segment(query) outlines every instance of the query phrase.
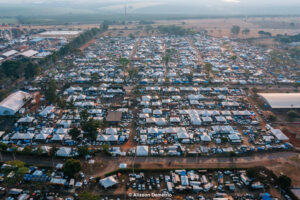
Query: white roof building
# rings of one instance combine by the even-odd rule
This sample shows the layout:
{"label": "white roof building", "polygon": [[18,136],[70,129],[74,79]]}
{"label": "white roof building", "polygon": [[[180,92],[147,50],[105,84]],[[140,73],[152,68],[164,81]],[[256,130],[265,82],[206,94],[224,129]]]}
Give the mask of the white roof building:
{"label": "white roof building", "polygon": [[259,93],[260,96],[273,108],[277,109],[292,108],[300,108],[300,93]]}
{"label": "white roof building", "polygon": [[22,91],[18,91],[14,93],[13,93],[4,99],[0,104],[0,116],[9,115],[15,115],[15,113],[19,111],[30,98],[31,96],[30,94]]}
{"label": "white roof building", "polygon": [[287,141],[290,139],[279,129],[271,129],[271,133],[279,140],[282,141]]}
{"label": "white roof building", "polygon": [[2,56],[6,57],[6,58],[16,54],[17,53],[19,52],[15,50],[11,50],[9,51],[8,51],[2,54]]}
{"label": "white roof building", "polygon": [[106,189],[113,186],[117,184],[119,182],[113,177],[115,176],[109,176],[109,177],[102,179],[99,181],[100,185],[104,187]]}
{"label": "white roof building", "polygon": [[136,155],[139,156],[148,156],[149,148],[148,146],[137,146],[136,151]]}
{"label": "white roof building", "polygon": [[22,56],[29,58],[37,54],[38,54],[38,52],[34,50],[29,50],[25,51],[19,54]]}
{"label": "white roof building", "polygon": [[72,149],[68,147],[63,147],[59,148],[59,149],[56,153],[57,156],[62,157],[70,157]]}

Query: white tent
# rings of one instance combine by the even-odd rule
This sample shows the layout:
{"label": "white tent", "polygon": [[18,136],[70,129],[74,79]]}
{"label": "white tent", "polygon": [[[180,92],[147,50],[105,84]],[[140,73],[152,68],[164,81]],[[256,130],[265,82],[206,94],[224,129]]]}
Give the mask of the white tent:
{"label": "white tent", "polygon": [[200,138],[202,142],[211,142],[211,137],[209,135],[205,134],[203,135],[201,135]]}
{"label": "white tent", "polygon": [[71,148],[67,147],[60,147],[58,151],[56,153],[57,156],[62,157],[70,157],[72,149],[71,151]]}
{"label": "white tent", "polygon": [[62,141],[64,139],[64,135],[55,134],[52,138],[52,141]]}
{"label": "white tent", "polygon": [[167,124],[167,121],[163,118],[157,118],[156,123],[156,125],[161,126],[163,126]]}
{"label": "white tent", "polygon": [[140,115],[139,113],[139,118],[144,119],[149,117],[149,114],[145,114],[141,113]]}
{"label": "white tent", "polygon": [[11,140],[18,140],[22,138],[22,134],[21,134],[18,132],[14,134],[11,138]]}
{"label": "white tent", "polygon": [[25,133],[24,135],[23,133],[23,138],[21,139],[28,140],[32,140],[34,136],[34,134],[30,133]]}
{"label": "white tent", "polygon": [[100,135],[97,139],[97,141],[104,142],[106,142],[108,140],[108,136],[106,135]]}
{"label": "white tent", "polygon": [[216,119],[218,122],[226,122],[226,119],[222,116],[217,116]]}
{"label": "white tent", "polygon": [[153,115],[162,115],[163,114],[161,110],[155,109],[157,110],[153,110]]}
{"label": "white tent", "polygon": [[56,131],[56,134],[63,135],[67,134],[68,133],[68,129],[60,128]]}
{"label": "white tent", "polygon": [[52,113],[55,107],[53,106],[47,106],[44,110],[40,112],[40,114],[42,117],[46,117],[51,113]]}
{"label": "white tent", "polygon": [[106,189],[113,186],[117,184],[119,182],[113,177],[115,176],[110,176],[108,177],[107,177],[103,179],[102,178],[99,182],[101,186],[102,186]]}
{"label": "white tent", "polygon": [[191,121],[192,125],[198,125],[196,126],[201,125],[202,122],[200,118],[191,118]]}
{"label": "white tent", "polygon": [[20,123],[32,123],[34,121],[34,117],[27,116],[25,117],[20,118],[17,122]]}
{"label": "white tent", "polygon": [[148,134],[157,134],[159,132],[158,128],[151,127],[147,129]]}
{"label": "white tent", "polygon": [[111,127],[106,129],[106,134],[109,135],[113,135],[117,134],[117,130],[118,132],[117,128],[113,128]]}
{"label": "white tent", "polygon": [[41,131],[42,134],[51,134],[53,132],[53,128],[43,128]]}
{"label": "white tent", "polygon": [[169,128],[165,128],[165,133],[177,133],[178,132],[177,128],[173,127],[167,127]]}
{"label": "white tent", "polygon": [[230,141],[240,141],[241,138],[240,138],[239,134],[233,133],[234,134],[229,134],[228,137]]}
{"label": "white tent", "polygon": [[148,156],[149,148],[148,146],[137,146],[136,151],[136,155],[139,156]]}
{"label": "white tent", "polygon": [[110,135],[107,139],[108,142],[117,142],[118,141],[118,137],[120,136],[116,135]]}
{"label": "white tent", "polygon": [[46,140],[49,135],[50,134],[45,134],[41,133],[35,136],[35,140]]}
{"label": "white tent", "polygon": [[179,117],[170,117],[170,122],[173,123],[180,123],[181,121]]}
{"label": "white tent", "polygon": [[273,129],[272,127],[271,132],[278,140],[283,141],[287,141],[290,139],[279,129]]}
{"label": "white tent", "polygon": [[177,135],[177,137],[180,139],[189,139],[190,138],[188,133],[186,132],[180,131],[182,132],[178,132]]}
{"label": "white tent", "polygon": [[126,169],[127,168],[127,164],[125,163],[120,163],[119,168],[122,169]]}
{"label": "white tent", "polygon": [[211,117],[205,116],[207,117],[202,117],[202,121],[206,123],[209,123],[213,121]]}
{"label": "white tent", "polygon": [[48,146],[41,146],[41,149],[43,153],[47,153],[51,151],[49,150],[52,149]]}
{"label": "white tent", "polygon": [[142,101],[150,101],[151,100],[151,96],[143,96],[142,99]]}

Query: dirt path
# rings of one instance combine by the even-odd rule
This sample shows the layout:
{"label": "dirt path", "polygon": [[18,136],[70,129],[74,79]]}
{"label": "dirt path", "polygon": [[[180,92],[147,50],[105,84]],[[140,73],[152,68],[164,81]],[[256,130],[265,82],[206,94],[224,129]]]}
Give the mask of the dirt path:
{"label": "dirt path", "polygon": [[[273,166],[279,163],[286,163],[288,158],[292,158],[299,155],[298,153],[290,152],[279,152],[275,153],[270,153],[254,155],[255,156],[238,157],[234,158],[230,157],[220,157],[216,158],[198,157],[136,157],[134,162],[138,168],[201,168],[213,168],[236,167],[243,167],[266,166]],[[109,157],[105,158],[98,158],[107,163],[109,167],[100,171],[96,172],[93,176],[103,176],[107,173],[111,171],[119,169],[119,164],[122,163],[132,164],[134,157]],[[299,164],[295,165],[294,163],[294,168],[299,168],[300,166]],[[98,157],[95,158],[97,161]]]}
{"label": "dirt path", "polygon": [[93,39],[89,41],[79,48],[80,51],[84,51],[87,47],[94,43],[95,43],[96,39]]}

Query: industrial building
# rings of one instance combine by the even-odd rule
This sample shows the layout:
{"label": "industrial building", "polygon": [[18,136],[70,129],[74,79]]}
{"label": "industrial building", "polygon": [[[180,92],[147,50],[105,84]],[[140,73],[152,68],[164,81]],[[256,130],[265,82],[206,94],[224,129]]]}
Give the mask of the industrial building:
{"label": "industrial building", "polygon": [[271,108],[276,109],[300,109],[300,93],[260,93],[257,95],[261,96],[264,100]]}

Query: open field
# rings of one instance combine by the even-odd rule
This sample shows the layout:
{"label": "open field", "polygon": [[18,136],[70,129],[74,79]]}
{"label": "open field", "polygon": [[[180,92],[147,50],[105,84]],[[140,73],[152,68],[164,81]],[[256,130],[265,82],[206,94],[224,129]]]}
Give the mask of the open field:
{"label": "open field", "polygon": [[[155,22],[159,25],[168,25],[172,24],[181,25],[184,23],[184,28],[191,28],[198,31],[203,30],[207,30],[209,34],[216,37],[231,36],[230,29],[233,25],[237,25],[241,27],[241,31],[246,28],[250,28],[250,33],[244,36],[241,32],[239,35],[239,38],[244,38],[259,37],[258,31],[263,30],[272,33],[272,35],[283,34],[294,34],[300,32],[300,25],[296,22],[299,21],[299,17],[284,18],[280,17],[276,18],[249,18],[248,19],[242,18],[237,18],[215,19],[203,19],[181,20],[160,20]],[[290,23],[294,23],[295,25],[291,27]]]}
{"label": "open field", "polygon": [[[270,32],[274,36],[278,34],[295,34],[300,33],[300,22],[299,24],[300,17],[272,17],[274,18],[266,17],[252,17],[248,18],[225,18],[203,19],[169,20],[156,20],[152,26],[155,27],[161,25],[175,25],[182,26],[185,28],[190,28],[196,31],[207,30],[210,35],[216,37],[231,37],[230,29],[233,25],[237,25],[241,27],[240,35],[239,33],[238,38],[247,38],[260,37],[258,31],[262,30],[266,32]],[[63,25],[24,25],[19,28],[46,29],[57,29],[74,30],[83,29],[81,30],[89,29],[95,27],[99,27],[99,24],[92,23],[90,24],[85,24]],[[0,23],[15,23],[17,22],[15,18],[0,18]],[[111,25],[109,29],[124,29],[124,25]],[[246,28],[250,29],[250,34],[242,34],[242,30],[246,29]],[[138,25],[127,25],[128,29],[136,29]],[[262,42],[270,43],[270,41],[263,40]],[[112,33],[117,34],[116,30]],[[131,32],[135,33],[135,31],[127,31]]]}
{"label": "open field", "polygon": [[18,22],[19,21],[15,18],[0,18],[0,25],[3,24],[17,24]]}

